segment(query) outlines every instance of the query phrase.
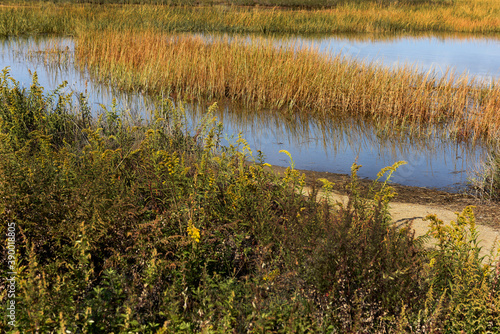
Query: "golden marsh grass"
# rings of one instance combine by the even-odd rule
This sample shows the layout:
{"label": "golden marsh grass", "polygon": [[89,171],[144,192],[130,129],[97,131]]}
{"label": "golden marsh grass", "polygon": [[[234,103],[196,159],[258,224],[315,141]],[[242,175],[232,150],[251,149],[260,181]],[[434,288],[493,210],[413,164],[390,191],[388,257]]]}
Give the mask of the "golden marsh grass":
{"label": "golden marsh grass", "polygon": [[373,32],[459,32],[489,34],[498,34],[500,30],[500,0],[478,0],[473,2],[462,0],[451,2],[420,3],[416,4],[346,1],[331,8],[308,10],[291,10],[274,7],[247,7],[222,5],[214,6],[172,6],[150,5],[102,5],[37,2],[34,6],[31,1],[29,6],[20,6],[0,7],[0,35],[38,34],[43,33],[74,34],[81,30],[110,28],[126,30],[132,29],[177,32],[204,32],[209,31],[259,33],[308,33]]}
{"label": "golden marsh grass", "polygon": [[458,140],[476,140],[497,141],[499,134],[500,86],[498,82],[480,82],[473,77],[455,75],[452,71],[440,78],[409,66],[391,69],[348,59],[340,55],[330,58],[313,49],[294,50],[294,47],[276,47],[271,40],[256,39],[251,42],[241,39],[220,39],[210,42],[199,37],[138,32],[120,33],[113,31],[84,34],[78,40],[76,56],[82,66],[86,66],[99,78],[117,85],[126,90],[139,90],[190,99],[210,98],[221,99],[227,98],[244,104],[257,110],[265,108],[284,110],[289,113],[304,113],[318,118],[359,117],[375,122],[379,130],[399,130],[422,134],[428,132],[431,126],[441,128],[444,134]]}

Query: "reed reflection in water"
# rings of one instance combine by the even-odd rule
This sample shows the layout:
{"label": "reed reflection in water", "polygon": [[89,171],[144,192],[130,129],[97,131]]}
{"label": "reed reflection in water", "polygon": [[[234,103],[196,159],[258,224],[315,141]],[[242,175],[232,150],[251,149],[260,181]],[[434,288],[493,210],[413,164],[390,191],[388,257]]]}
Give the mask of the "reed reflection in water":
{"label": "reed reflection in water", "polygon": [[[392,133],[376,133],[373,126],[366,121],[353,119],[344,119],[320,121],[296,113],[292,116],[277,111],[256,112],[230,104],[219,104],[217,116],[224,124],[224,132],[234,137],[226,139],[225,144],[236,142],[237,134],[241,132],[254,151],[261,150],[264,154],[268,163],[280,166],[289,166],[289,159],[283,154],[278,154],[280,150],[285,149],[291,153],[298,169],[311,170],[338,173],[349,173],[352,163],[356,161],[364,166],[359,172],[359,176],[374,179],[381,168],[401,159],[409,163],[401,168],[393,175],[393,181],[401,184],[445,189],[455,191],[464,186],[467,180],[467,171],[476,170],[486,155],[488,149],[479,143],[473,145],[465,143],[457,144],[439,137],[413,137],[402,134],[396,135]],[[189,123],[197,123],[204,115],[204,107],[210,103],[204,103],[202,107],[188,108]]]}

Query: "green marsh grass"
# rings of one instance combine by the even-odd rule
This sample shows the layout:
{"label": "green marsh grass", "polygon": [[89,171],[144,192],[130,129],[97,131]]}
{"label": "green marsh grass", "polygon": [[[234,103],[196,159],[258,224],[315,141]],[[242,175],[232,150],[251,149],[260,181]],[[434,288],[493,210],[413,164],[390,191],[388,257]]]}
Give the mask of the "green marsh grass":
{"label": "green marsh grass", "polygon": [[[233,6],[272,7],[288,8],[311,9],[316,8],[320,9],[325,8],[329,8],[344,4],[349,1],[341,0],[254,0],[51,0],[50,2],[58,4],[67,4],[71,3],[108,5],[112,4],[127,5],[157,5],[180,6]],[[412,5],[426,3],[431,3],[444,5],[452,3],[448,0],[409,0],[403,4]],[[32,5],[33,1],[21,0],[3,0],[6,5]],[[356,4],[375,2],[371,0],[357,0],[348,2]],[[388,3],[395,3],[393,1]]]}
{"label": "green marsh grass", "polygon": [[480,82],[474,78],[449,72],[440,78],[409,66],[393,69],[348,59],[339,54],[332,59],[313,49],[294,50],[294,46],[276,47],[271,40],[255,39],[250,43],[236,38],[232,40],[222,38],[209,42],[198,37],[149,33],[120,33],[116,31],[82,34],[78,40],[75,54],[82,67],[90,69],[96,79],[110,83],[126,90],[136,90],[189,99],[228,99],[240,102],[258,112],[265,108],[280,110],[288,114],[301,113],[310,115],[318,119],[360,118],[372,121],[380,132],[397,132],[430,135],[429,131],[460,141],[472,141],[480,139],[492,142],[497,141],[500,135],[500,122],[497,116],[500,105],[500,86],[498,82]]}

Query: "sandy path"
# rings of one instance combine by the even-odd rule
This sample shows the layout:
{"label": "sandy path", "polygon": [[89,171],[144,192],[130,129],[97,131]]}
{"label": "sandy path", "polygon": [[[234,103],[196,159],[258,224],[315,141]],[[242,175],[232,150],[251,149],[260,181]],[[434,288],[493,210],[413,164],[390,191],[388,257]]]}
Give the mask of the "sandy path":
{"label": "sandy path", "polygon": [[[440,206],[393,202],[389,204],[389,210],[394,222],[399,226],[403,226],[412,220],[412,226],[415,231],[416,236],[424,235],[428,230],[429,226],[429,222],[422,219],[431,214],[436,214],[438,218],[443,220],[446,225],[451,221],[456,221],[457,216],[455,212]],[[481,252],[481,256],[489,255],[492,249],[497,250],[500,245],[500,230],[496,228],[489,226],[477,224],[476,227],[479,234],[479,242],[482,247]],[[332,193],[329,199],[346,204],[348,200],[348,196],[336,193]],[[307,196],[310,192],[311,188],[305,187],[304,191]],[[324,198],[324,192],[320,191],[317,198]]]}

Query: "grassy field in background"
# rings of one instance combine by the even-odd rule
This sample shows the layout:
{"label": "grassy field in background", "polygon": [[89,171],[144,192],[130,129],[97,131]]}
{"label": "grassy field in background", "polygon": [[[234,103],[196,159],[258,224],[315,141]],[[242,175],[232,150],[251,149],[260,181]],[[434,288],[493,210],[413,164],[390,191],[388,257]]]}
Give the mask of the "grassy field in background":
{"label": "grassy field in background", "polygon": [[420,2],[416,3],[394,2],[350,1],[342,2],[330,8],[309,10],[256,6],[208,5],[200,6],[126,5],[95,5],[87,3],[12,2],[10,6],[0,7],[0,35],[7,36],[23,34],[33,34],[54,33],[76,35],[80,31],[108,28],[128,30],[143,30],[169,32],[229,32],[252,33],[292,33],[296,34],[358,32],[383,32],[400,33],[423,32],[460,32],[484,34],[496,34],[500,32],[500,0],[480,0],[472,2],[463,0],[451,2]]}
{"label": "grassy field in background", "polygon": [[[92,4],[107,5],[111,4],[128,5],[157,5],[180,6],[243,6],[291,8],[300,9],[314,9],[331,8],[348,2],[353,4],[382,2],[375,0],[307,0],[213,0],[49,0],[37,0],[33,1],[27,0],[4,0],[3,3],[7,5],[32,5],[37,2],[49,2],[57,4]],[[454,2],[450,0],[410,0],[404,1],[386,0],[383,4],[395,4],[406,5],[431,4],[450,5]]]}

